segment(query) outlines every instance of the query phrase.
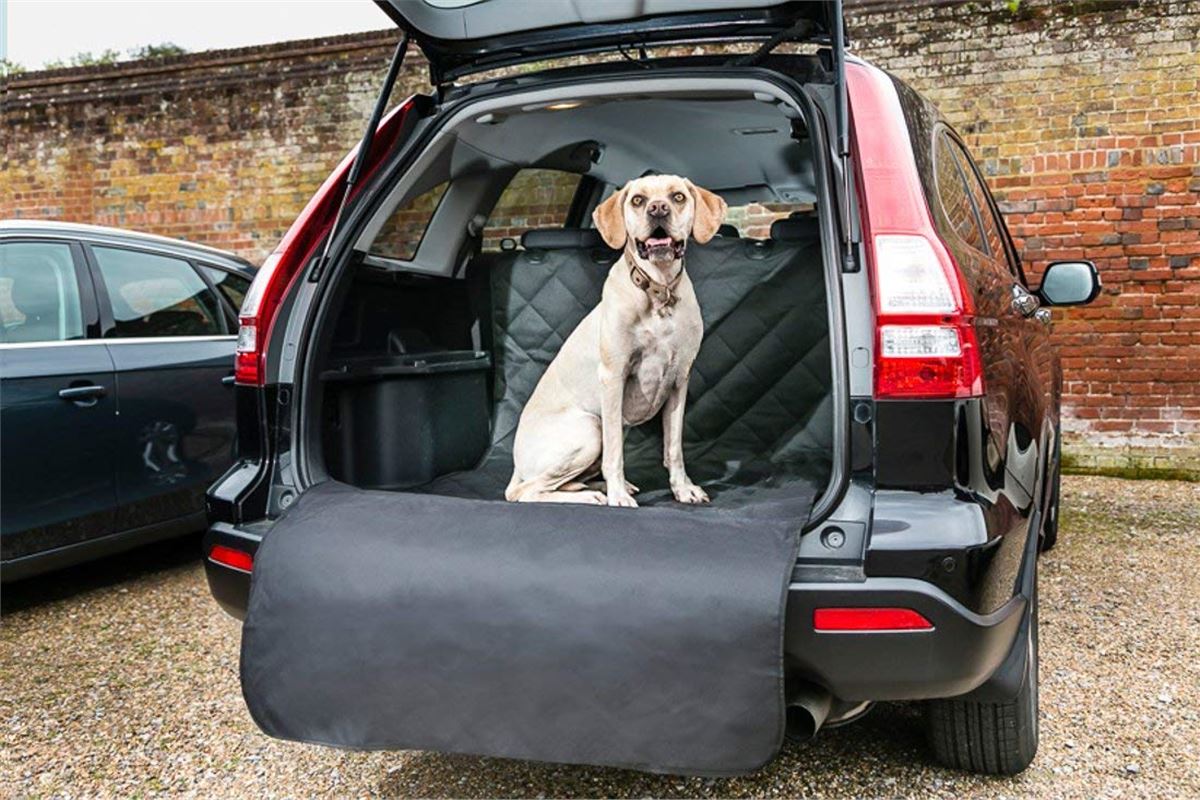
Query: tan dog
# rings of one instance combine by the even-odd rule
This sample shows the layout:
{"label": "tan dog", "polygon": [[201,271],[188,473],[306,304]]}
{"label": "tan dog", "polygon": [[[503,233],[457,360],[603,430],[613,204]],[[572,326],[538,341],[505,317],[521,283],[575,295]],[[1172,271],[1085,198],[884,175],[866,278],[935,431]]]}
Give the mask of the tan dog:
{"label": "tan dog", "polygon": [[[664,460],[674,498],[683,503],[708,503],[708,495],[690,480],[685,470],[682,443],[684,407],[690,371],[704,335],[700,309],[682,261],[689,235],[704,244],[713,237],[725,217],[726,203],[720,197],[677,176],[651,176],[633,180],[597,208],[592,219],[608,246],[625,250],[609,271],[600,302],[569,336],[536,387],[520,417],[514,445],[514,473],[504,495],[511,501],[573,502],[635,507],[637,487],[625,481],[623,455],[625,427],[639,425],[663,410]],[[599,474],[605,479],[605,493],[584,482]]]}

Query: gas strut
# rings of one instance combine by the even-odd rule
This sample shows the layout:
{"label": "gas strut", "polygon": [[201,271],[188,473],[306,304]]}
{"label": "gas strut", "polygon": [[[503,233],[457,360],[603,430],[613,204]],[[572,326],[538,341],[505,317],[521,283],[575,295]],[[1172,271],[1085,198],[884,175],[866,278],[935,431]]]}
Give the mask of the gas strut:
{"label": "gas strut", "polygon": [[855,271],[857,267],[852,250],[857,239],[852,218],[851,193],[853,189],[850,156],[849,131],[848,90],[846,83],[845,58],[846,44],[842,0],[833,0],[833,31],[832,52],[835,72],[836,106],[836,139],[835,146],[842,170],[841,181],[841,193],[839,214],[842,224],[843,262],[842,269],[847,272]]}
{"label": "gas strut", "polygon": [[344,189],[320,259],[313,267],[308,278],[312,282],[318,281],[328,263],[331,245],[338,231],[347,202],[364,169],[372,142],[384,113],[407,50],[409,39],[407,31],[403,31],[393,55],[382,87],[378,96],[369,121],[350,168]]}

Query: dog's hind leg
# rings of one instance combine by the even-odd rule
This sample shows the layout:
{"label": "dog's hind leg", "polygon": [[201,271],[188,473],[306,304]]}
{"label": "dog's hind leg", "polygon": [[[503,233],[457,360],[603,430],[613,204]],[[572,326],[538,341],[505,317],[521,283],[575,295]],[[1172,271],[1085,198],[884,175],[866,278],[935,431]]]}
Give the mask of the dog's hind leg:
{"label": "dog's hind leg", "polygon": [[519,430],[514,455],[514,473],[505,493],[506,500],[518,502],[550,502],[604,504],[607,498],[599,492],[591,491],[583,480],[595,474],[594,466],[599,462],[601,443],[599,420],[590,414],[566,413],[540,419],[538,425]]}
{"label": "dog's hind leg", "polygon": [[[505,495],[507,500],[517,502],[539,502],[570,503],[600,505],[606,505],[606,496],[601,492],[584,489],[572,489],[560,488],[556,490],[547,489],[546,484],[539,479],[518,483],[515,487],[510,486]],[[582,487],[584,484],[575,484]]]}

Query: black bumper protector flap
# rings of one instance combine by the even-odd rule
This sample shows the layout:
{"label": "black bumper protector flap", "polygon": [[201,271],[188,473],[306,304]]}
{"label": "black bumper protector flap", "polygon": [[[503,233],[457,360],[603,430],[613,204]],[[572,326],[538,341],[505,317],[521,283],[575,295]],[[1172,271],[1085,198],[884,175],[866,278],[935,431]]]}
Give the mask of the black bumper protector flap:
{"label": "black bumper protector flap", "polygon": [[357,749],[420,749],[568,763],[620,766],[660,772],[723,775],[755,770],[777,754],[784,730],[783,643],[784,601],[798,542],[798,524],[722,511],[696,515],[681,508],[628,509],[499,503],[433,495],[367,491],[329,482],[312,489],[276,524],[257,552],[240,659],[244,695],[255,722],[271,736]]}

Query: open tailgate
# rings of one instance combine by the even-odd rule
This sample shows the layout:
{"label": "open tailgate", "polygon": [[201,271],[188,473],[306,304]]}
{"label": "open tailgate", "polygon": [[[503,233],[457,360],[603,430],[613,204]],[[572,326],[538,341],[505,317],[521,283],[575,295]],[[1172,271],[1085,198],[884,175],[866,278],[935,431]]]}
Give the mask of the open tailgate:
{"label": "open tailgate", "polygon": [[375,0],[382,9],[411,36],[426,55],[437,84],[465,74],[530,61],[629,47],[682,43],[766,39],[781,35],[797,41],[831,41],[840,2],[782,0],[519,0]]}

